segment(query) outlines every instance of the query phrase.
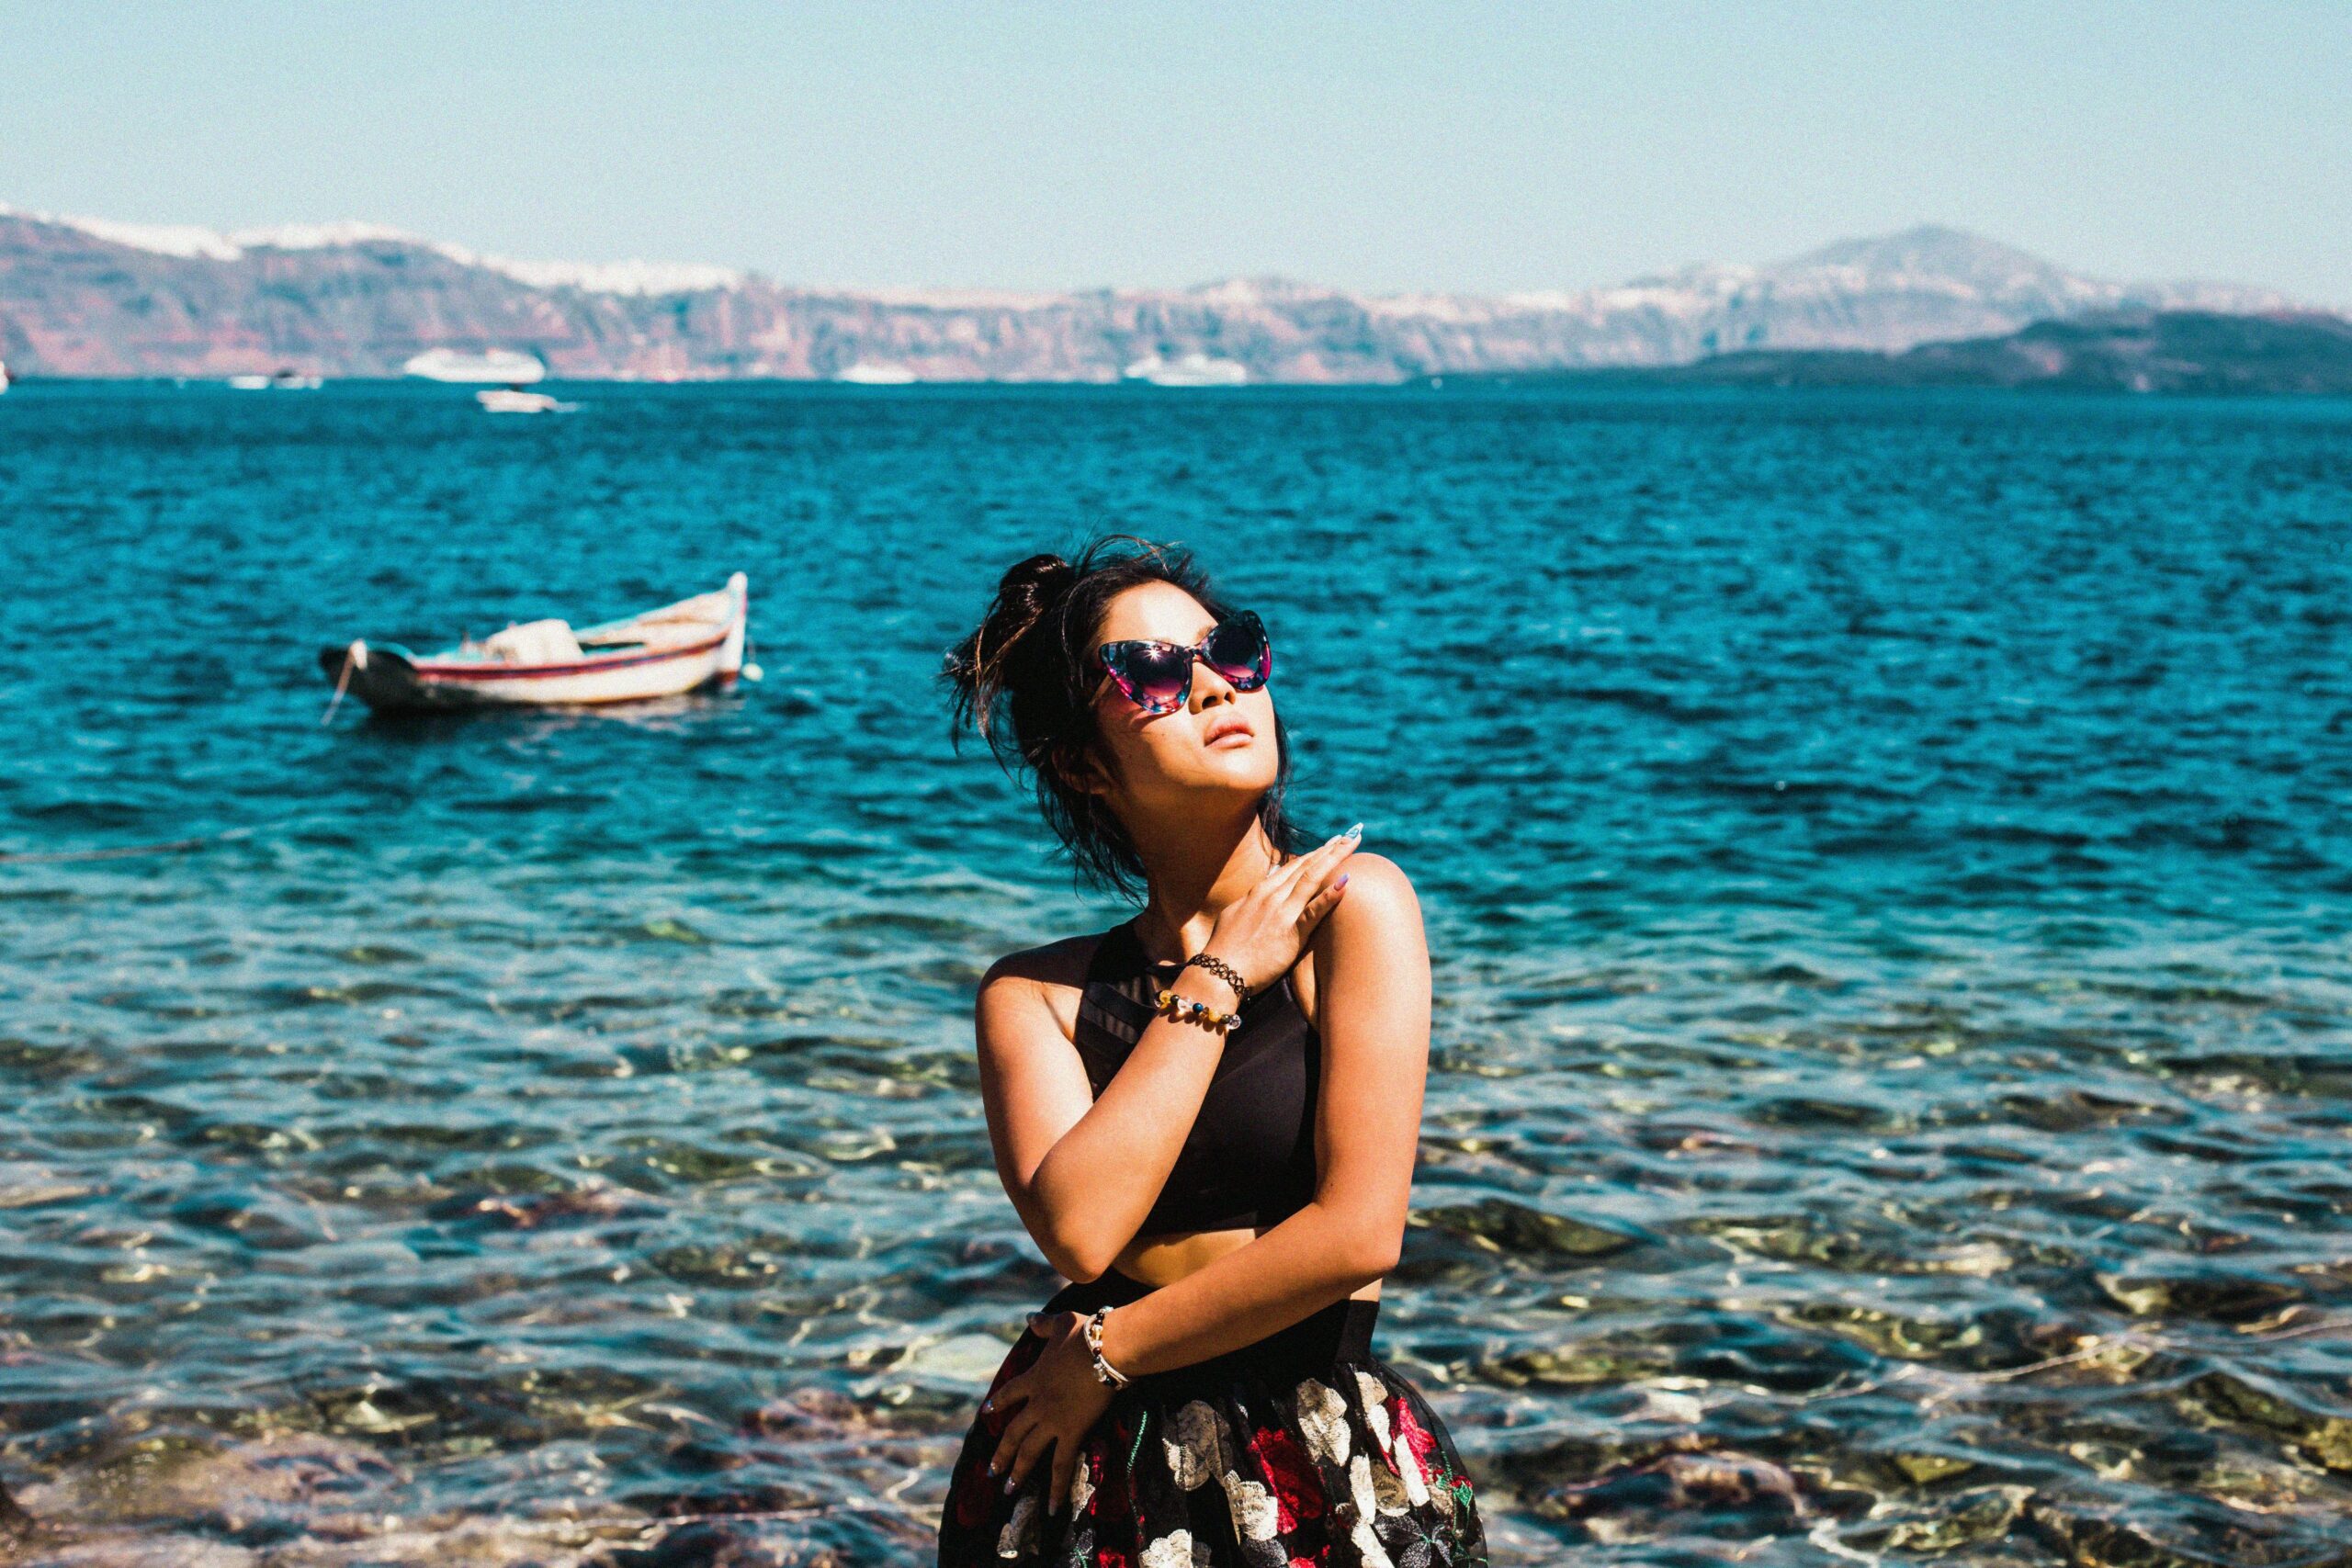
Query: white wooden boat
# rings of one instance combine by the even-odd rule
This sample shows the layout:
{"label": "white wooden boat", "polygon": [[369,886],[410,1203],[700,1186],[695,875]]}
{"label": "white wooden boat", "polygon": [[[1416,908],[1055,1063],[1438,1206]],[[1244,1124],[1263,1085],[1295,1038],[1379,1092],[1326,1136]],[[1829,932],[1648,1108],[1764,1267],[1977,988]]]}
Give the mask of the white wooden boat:
{"label": "white wooden boat", "polygon": [[443,710],[521,705],[604,705],[674,695],[707,685],[759,678],[758,669],[743,664],[748,616],[748,578],[737,571],[722,588],[615,622],[576,630],[560,618],[514,625],[479,641],[466,639],[455,649],[423,657],[395,644],[359,641],[322,650],[320,665],[340,698],[346,691],[379,711]]}

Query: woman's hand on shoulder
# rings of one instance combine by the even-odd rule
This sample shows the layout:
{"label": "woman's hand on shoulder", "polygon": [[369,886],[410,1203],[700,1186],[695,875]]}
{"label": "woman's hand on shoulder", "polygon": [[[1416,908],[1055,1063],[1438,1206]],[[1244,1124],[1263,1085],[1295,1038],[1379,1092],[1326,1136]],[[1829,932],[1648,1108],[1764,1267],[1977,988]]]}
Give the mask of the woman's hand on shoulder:
{"label": "woman's hand on shoulder", "polygon": [[1294,967],[1327,916],[1341,904],[1351,875],[1351,858],[1362,837],[1360,825],[1292,861],[1273,868],[1251,890],[1221,910],[1203,951],[1234,966],[1243,976],[1251,995],[1262,990]]}

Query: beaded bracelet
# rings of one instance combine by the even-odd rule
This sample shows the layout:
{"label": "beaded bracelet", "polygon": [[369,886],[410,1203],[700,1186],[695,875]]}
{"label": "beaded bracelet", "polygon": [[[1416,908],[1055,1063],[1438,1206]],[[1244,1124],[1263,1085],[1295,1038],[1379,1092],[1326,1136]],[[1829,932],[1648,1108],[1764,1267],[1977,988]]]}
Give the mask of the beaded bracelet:
{"label": "beaded bracelet", "polygon": [[1194,1022],[1219,1034],[1229,1032],[1239,1021],[1238,1013],[1219,1013],[1202,1003],[1178,995],[1170,988],[1161,988],[1156,996],[1156,1011],[1179,1022]]}
{"label": "beaded bracelet", "polygon": [[1102,1336],[1104,1325],[1113,1308],[1106,1306],[1100,1309],[1085,1320],[1082,1332],[1084,1342],[1091,1356],[1094,1373],[1100,1382],[1114,1389],[1125,1387],[1132,1381],[1127,1375],[1120,1372],[1106,1360],[1102,1348]]}
{"label": "beaded bracelet", "polygon": [[1204,952],[1185,959],[1177,971],[1180,976],[1183,968],[1196,966],[1201,967],[1226,982],[1235,994],[1238,1007],[1247,1002],[1250,993],[1245,978],[1236,968],[1220,958]]}

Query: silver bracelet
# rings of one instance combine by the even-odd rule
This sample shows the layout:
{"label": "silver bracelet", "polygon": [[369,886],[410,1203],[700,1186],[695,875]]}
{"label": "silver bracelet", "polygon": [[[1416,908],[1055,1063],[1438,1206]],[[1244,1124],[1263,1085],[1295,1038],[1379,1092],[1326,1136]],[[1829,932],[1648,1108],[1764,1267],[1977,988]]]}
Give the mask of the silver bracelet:
{"label": "silver bracelet", "polygon": [[1087,1319],[1082,1332],[1085,1343],[1091,1356],[1093,1371],[1099,1382],[1113,1389],[1125,1388],[1132,1380],[1111,1365],[1104,1357],[1102,1347],[1102,1336],[1105,1323],[1113,1308],[1106,1306],[1100,1309]]}
{"label": "silver bracelet", "polygon": [[1186,958],[1178,969],[1178,978],[1184,968],[1199,966],[1224,981],[1235,994],[1237,1010],[1248,1001],[1250,994],[1247,982],[1238,969],[1213,954],[1204,952]]}

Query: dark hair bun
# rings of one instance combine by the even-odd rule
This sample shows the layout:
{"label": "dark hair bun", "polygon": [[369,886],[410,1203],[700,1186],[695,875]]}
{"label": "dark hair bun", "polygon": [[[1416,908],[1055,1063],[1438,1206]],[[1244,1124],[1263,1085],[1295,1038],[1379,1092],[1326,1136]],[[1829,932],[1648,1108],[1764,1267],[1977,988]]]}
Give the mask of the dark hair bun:
{"label": "dark hair bun", "polygon": [[999,583],[997,606],[990,619],[1001,615],[1008,624],[1024,627],[1047,612],[1076,585],[1079,574],[1075,565],[1057,554],[1046,553],[1027,558],[1008,570]]}
{"label": "dark hair bun", "polygon": [[1035,650],[1019,649],[1031,633],[1062,608],[1081,576],[1077,566],[1058,555],[1045,552],[1019,561],[1005,572],[978,629],[948,651],[942,672],[956,689],[958,722],[971,721],[984,738],[992,736],[1001,700],[1015,682],[1011,672],[1016,657],[1034,661]]}

